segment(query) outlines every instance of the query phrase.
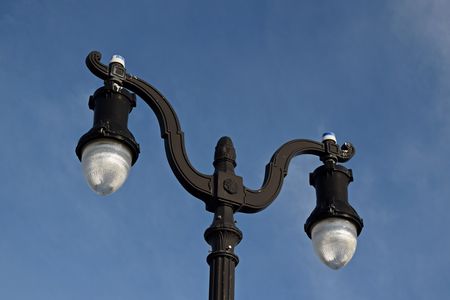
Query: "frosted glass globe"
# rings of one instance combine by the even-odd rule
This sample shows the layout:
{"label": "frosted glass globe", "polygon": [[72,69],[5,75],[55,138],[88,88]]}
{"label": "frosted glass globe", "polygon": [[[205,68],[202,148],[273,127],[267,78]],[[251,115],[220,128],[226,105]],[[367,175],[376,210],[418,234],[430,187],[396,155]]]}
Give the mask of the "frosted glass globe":
{"label": "frosted glass globe", "polygon": [[132,157],[131,153],[128,147],[118,141],[111,139],[100,139],[91,142],[86,146],[84,148],[82,152],[82,166],[84,175],[90,187],[99,195],[107,195],[112,193],[122,186],[128,176],[129,171],[131,167]]}
{"label": "frosted glass globe", "polygon": [[357,241],[357,233],[355,225],[349,221],[341,218],[327,218],[314,225],[311,233],[313,245],[315,252],[324,263],[329,267],[336,270],[346,265],[351,259],[356,249]]}

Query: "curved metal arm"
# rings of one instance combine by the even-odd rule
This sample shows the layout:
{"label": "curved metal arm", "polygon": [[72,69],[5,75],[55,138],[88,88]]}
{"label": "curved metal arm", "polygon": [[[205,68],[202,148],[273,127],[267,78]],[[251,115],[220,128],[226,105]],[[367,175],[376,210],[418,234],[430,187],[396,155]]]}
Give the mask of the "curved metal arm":
{"label": "curved metal arm", "polygon": [[310,154],[318,156],[323,160],[331,158],[339,162],[344,162],[350,160],[355,153],[355,148],[349,143],[345,143],[340,150],[337,144],[328,142],[323,143],[310,140],[300,139],[296,139],[288,142],[281,146],[273,155],[269,163],[266,165],[265,176],[262,187],[257,190],[252,190],[244,187],[244,204],[240,210],[241,212],[250,213],[255,213],[265,208],[271,204],[280,192],[284,179],[288,172],[289,163],[293,157],[304,154]]}
{"label": "curved metal arm", "polygon": [[[235,178],[236,190],[232,192],[218,183],[219,176],[217,170],[214,175],[205,175],[196,170],[190,163],[185,149],[184,136],[175,112],[170,104],[161,93],[148,83],[132,75],[127,74],[122,83],[124,88],[128,89],[140,96],[154,112],[160,124],[161,136],[164,140],[167,158],[174,174],[186,190],[194,196],[205,202],[207,208],[213,212],[218,198],[232,206],[238,211],[246,213],[255,213],[265,208],[272,203],[280,191],[285,177],[287,175],[289,163],[293,157],[304,154],[310,154],[318,156],[324,161],[330,158],[338,162],[348,161],[356,153],[351,143],[345,143],[341,149],[333,142],[318,142],[310,140],[300,139],[288,142],[281,146],[273,155],[266,167],[264,181],[262,187],[256,191],[243,186],[242,179],[238,180],[238,176],[234,175],[234,171],[228,171],[225,177],[219,177],[225,180]],[[102,53],[94,51],[86,57],[86,65],[94,75],[104,80],[108,79],[108,67],[100,62]]]}
{"label": "curved metal arm", "polygon": [[[212,176],[203,174],[195,169],[190,163],[185,149],[184,136],[175,111],[163,95],[148,83],[132,75],[126,74],[126,78],[123,81],[123,87],[135,93],[146,102],[156,115],[160,126],[161,136],[164,140],[165,144],[166,155],[172,170],[179,181],[188,192],[206,203],[212,198],[211,186],[212,182]],[[86,64],[90,71],[96,76],[104,80],[108,79],[108,67],[100,62],[102,56],[100,52],[94,51],[86,57]]]}

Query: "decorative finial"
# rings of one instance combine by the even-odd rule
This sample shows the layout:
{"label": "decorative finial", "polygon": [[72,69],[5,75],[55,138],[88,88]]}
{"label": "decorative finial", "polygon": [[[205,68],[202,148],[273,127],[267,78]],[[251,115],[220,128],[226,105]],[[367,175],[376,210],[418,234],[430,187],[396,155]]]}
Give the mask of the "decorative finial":
{"label": "decorative finial", "polygon": [[232,162],[235,167],[236,165],[236,161],[235,163],[236,155],[235,149],[232,142],[232,141],[230,137],[225,136],[220,138],[215,149],[214,161],[214,165],[215,165],[219,162],[223,161],[227,161]]}

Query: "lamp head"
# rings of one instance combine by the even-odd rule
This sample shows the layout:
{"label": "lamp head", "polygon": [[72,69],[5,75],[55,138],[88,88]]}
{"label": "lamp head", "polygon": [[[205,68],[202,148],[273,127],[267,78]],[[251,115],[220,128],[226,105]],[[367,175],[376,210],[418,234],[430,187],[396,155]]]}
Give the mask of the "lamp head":
{"label": "lamp head", "polygon": [[[139,146],[131,132],[128,129],[128,115],[136,105],[136,96],[120,86],[118,79],[113,77],[126,73],[123,70],[123,73],[111,74],[110,79],[105,81],[105,86],[98,89],[89,99],[89,108],[94,111],[94,118],[93,127],[85,134],[80,139],[76,148],[76,154],[82,163],[84,172],[87,180],[92,189],[99,194],[106,195],[115,191],[121,186],[127,177],[130,168],[137,160],[139,153]],[[123,58],[113,58],[110,64],[110,72],[124,67]]]}
{"label": "lamp head", "polygon": [[354,254],[356,247],[356,239],[363,227],[363,221],[358,215],[348,202],[348,195],[347,188],[349,183],[353,180],[352,171],[334,163],[327,163],[315,170],[310,176],[310,184],[314,186],[316,190],[317,202],[316,207],[307,220],[305,224],[305,231],[312,240],[315,252],[324,263],[331,268],[338,269],[342,267],[348,263]]}
{"label": "lamp head", "polygon": [[132,154],[132,165],[136,162],[139,155],[139,146],[131,132],[128,129],[128,115],[136,105],[136,96],[124,89],[118,90],[112,85],[106,85],[96,90],[89,100],[89,108],[94,111],[94,118],[93,127],[85,134],[81,137],[76,148],[76,153],[81,162],[83,148],[89,143],[94,140],[105,138],[112,139],[121,142],[129,148]]}

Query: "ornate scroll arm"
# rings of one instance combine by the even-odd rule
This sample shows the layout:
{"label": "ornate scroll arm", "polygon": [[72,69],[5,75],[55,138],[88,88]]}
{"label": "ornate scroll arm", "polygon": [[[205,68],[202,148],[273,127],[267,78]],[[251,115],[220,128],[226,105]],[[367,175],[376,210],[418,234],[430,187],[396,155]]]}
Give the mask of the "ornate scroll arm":
{"label": "ornate scroll arm", "polygon": [[[123,87],[135,93],[148,104],[155,114],[158,120],[160,126],[161,136],[164,140],[167,159],[174,174],[181,184],[189,193],[205,202],[209,201],[212,197],[211,187],[212,181],[212,176],[203,174],[195,169],[191,164],[186,153],[183,133],[175,111],[170,104],[161,93],[148,83],[138,77],[127,74],[123,82]],[[90,71],[96,76],[104,80],[108,78],[108,67],[100,62],[101,58],[101,52],[92,51],[86,58],[86,64]]]}
{"label": "ornate scroll arm", "polygon": [[273,155],[269,163],[266,165],[265,176],[262,187],[257,190],[251,190],[244,186],[244,204],[239,211],[246,213],[255,213],[265,208],[271,204],[280,192],[284,179],[288,172],[289,163],[293,157],[304,154],[316,155],[322,159],[332,156],[337,162],[344,162],[349,160],[355,154],[354,147],[349,143],[345,143],[341,149],[334,143],[323,143],[310,140],[300,139],[296,139],[288,142],[281,146]]}
{"label": "ornate scroll arm", "polygon": [[91,72],[92,73],[97,77],[105,81],[108,77],[108,67],[105,65],[101,63],[102,54],[100,52],[96,51],[92,51],[87,56],[85,61],[86,65]]}

